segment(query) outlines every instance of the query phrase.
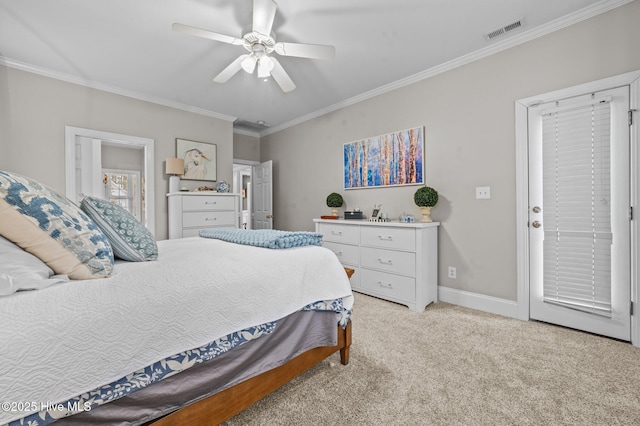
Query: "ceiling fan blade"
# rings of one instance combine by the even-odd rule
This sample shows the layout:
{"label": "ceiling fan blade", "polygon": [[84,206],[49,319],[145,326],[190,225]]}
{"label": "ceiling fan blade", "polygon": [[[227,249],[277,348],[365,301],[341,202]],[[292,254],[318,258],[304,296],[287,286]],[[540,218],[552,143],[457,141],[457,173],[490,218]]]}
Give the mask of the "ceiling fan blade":
{"label": "ceiling fan blade", "polygon": [[277,6],[274,0],[254,0],[253,5],[253,31],[268,36],[270,36],[276,12]]}
{"label": "ceiling fan blade", "polygon": [[235,45],[242,45],[244,40],[238,39],[234,37],[225,35],[202,29],[178,23],[173,23],[172,28],[174,31],[183,33],[189,35],[205,38],[230,44]]}
{"label": "ceiling fan blade", "polygon": [[319,59],[332,60],[335,56],[335,50],[334,46],[306,44],[293,43],[279,42],[275,44],[274,49],[278,54],[285,56],[303,57],[304,58]]}
{"label": "ceiling fan blade", "polygon": [[285,93],[293,90],[297,87],[276,58],[270,57],[274,65],[271,71],[271,75],[280,87]]}
{"label": "ceiling fan blade", "polygon": [[213,81],[219,83],[224,83],[228,81],[232,77],[242,68],[242,61],[246,58],[250,56],[247,54],[243,54],[237,58],[214,78]]}

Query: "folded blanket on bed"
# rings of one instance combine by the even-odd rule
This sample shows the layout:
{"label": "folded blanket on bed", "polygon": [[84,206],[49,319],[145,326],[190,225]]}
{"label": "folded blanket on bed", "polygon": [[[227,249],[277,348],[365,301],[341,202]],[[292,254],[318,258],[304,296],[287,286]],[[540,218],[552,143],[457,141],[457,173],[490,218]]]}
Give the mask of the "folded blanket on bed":
{"label": "folded blanket on bed", "polygon": [[267,230],[268,229],[256,230],[232,229],[213,229],[200,231],[200,237],[219,239],[228,242],[272,249],[284,249],[288,248],[312,245],[322,245],[322,234],[313,232],[297,231]]}

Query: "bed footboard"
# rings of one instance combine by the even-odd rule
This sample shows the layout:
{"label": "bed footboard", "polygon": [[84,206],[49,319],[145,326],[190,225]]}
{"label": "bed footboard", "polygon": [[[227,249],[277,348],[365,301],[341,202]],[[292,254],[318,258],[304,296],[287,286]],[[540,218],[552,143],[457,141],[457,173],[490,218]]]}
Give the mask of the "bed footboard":
{"label": "bed footboard", "polygon": [[148,424],[150,425],[162,426],[192,424],[205,425],[217,425],[239,413],[244,409],[336,352],[339,351],[341,363],[346,366],[349,361],[349,351],[351,343],[351,321],[344,329],[338,326],[338,345],[318,347],[302,353],[285,364],[254,377],[218,393],[191,404]]}

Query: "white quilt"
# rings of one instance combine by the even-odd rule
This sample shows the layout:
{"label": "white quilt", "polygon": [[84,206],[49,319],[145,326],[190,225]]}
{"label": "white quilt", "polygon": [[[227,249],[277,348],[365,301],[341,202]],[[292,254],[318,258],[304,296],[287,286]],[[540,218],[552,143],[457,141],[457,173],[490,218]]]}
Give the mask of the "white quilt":
{"label": "white quilt", "polygon": [[[277,250],[252,247],[196,237],[158,242],[159,256],[157,262],[117,263],[111,278],[63,283],[42,290],[21,292],[0,299],[0,402],[59,403],[114,381],[134,371],[187,349],[198,347],[235,331],[282,318],[315,301],[343,298],[346,309],[351,309],[353,302],[348,278],[334,254],[326,248],[314,246]],[[30,412],[0,411],[0,425],[25,416]]]}

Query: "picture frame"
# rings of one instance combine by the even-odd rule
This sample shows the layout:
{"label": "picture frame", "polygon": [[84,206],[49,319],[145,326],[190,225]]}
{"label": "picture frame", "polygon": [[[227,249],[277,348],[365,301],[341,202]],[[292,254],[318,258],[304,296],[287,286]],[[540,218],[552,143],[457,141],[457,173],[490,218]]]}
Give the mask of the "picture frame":
{"label": "picture frame", "polygon": [[420,126],[343,144],[343,181],[345,190],[410,185],[424,185],[424,126]]}
{"label": "picture frame", "polygon": [[217,145],[208,143],[176,138],[176,157],[184,160],[184,165],[185,169],[181,179],[188,180],[217,181]]}

